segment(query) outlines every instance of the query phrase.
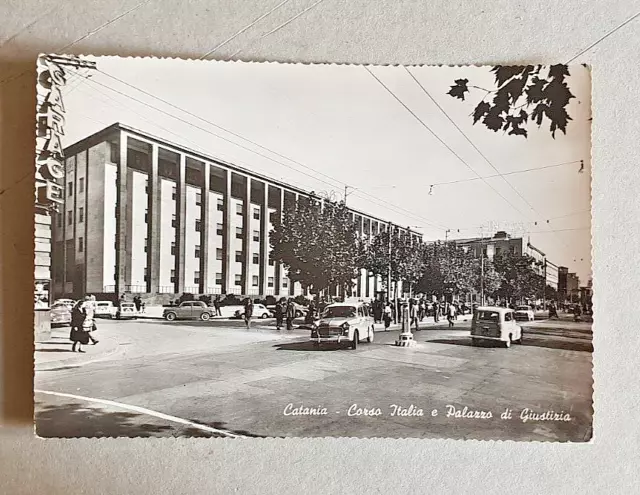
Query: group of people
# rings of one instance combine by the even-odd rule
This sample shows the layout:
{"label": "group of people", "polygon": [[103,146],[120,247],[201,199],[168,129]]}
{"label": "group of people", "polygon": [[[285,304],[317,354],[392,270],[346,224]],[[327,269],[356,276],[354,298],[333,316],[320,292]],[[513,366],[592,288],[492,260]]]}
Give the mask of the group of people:
{"label": "group of people", "polygon": [[144,313],[145,309],[145,302],[143,301],[142,300],[140,296],[134,296],[133,298],[133,302],[135,306],[138,313]]}
{"label": "group of people", "polygon": [[96,300],[95,296],[88,295],[76,302],[72,308],[71,317],[71,324],[70,339],[72,342],[72,352],[85,353],[81,345],[86,345],[90,342],[94,345],[100,342],[93,337],[93,332],[97,330],[95,319]]}
{"label": "group of people", "polygon": [[[283,298],[277,301],[275,308],[276,327],[278,331],[283,327],[283,322],[286,322],[286,330],[293,330],[293,324],[296,314],[296,307],[292,298],[287,299]],[[310,305],[309,310],[305,318],[305,322],[310,320],[312,323],[315,316],[315,308]]]}
{"label": "group of people", "polygon": [[411,298],[407,300],[399,299],[396,301],[385,301],[377,300],[372,303],[372,310],[375,323],[384,323],[385,329],[389,328],[392,321],[395,323],[403,319],[401,311],[399,318],[396,314],[396,306],[400,312],[404,306],[408,306],[409,326],[419,330],[419,323],[429,316],[433,316],[435,322],[439,322],[441,318],[446,317],[450,327],[454,327],[454,322],[461,311],[466,312],[468,309],[465,304],[459,305],[457,303],[441,302],[428,303],[424,298],[418,299]]}

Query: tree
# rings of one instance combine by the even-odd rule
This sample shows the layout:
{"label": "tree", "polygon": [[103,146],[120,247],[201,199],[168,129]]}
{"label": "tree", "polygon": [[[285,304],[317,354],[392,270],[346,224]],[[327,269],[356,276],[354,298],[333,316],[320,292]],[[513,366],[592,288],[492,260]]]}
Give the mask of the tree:
{"label": "tree", "polygon": [[567,65],[558,64],[550,66],[534,65],[520,66],[496,66],[491,69],[495,80],[496,89],[488,89],[470,85],[468,79],[459,79],[455,80],[448,93],[452,97],[463,100],[470,89],[484,91],[484,95],[473,111],[473,123],[482,122],[487,128],[496,132],[501,130],[511,135],[527,137],[526,123],[535,122],[539,129],[543,123],[548,123],[552,138],[558,129],[566,134],[566,128],[571,118],[568,114],[566,108],[569,102],[574,96],[569,89],[566,80],[570,75]]}
{"label": "tree", "polygon": [[325,202],[325,207],[321,208],[320,204],[316,199],[310,198],[302,198],[293,206],[284,209],[282,221],[277,221],[270,236],[270,242],[272,249],[271,258],[280,262],[287,268],[289,278],[316,293],[337,286],[346,289],[350,289],[362,263],[362,250],[358,243],[357,234],[349,213],[344,203]]}
{"label": "tree", "polygon": [[526,254],[520,255],[507,252],[495,255],[493,261],[496,271],[503,278],[499,288],[495,294],[499,297],[508,300],[527,298],[538,298],[542,296],[544,285],[544,277],[538,274],[536,268],[541,266],[541,263],[531,256]]}

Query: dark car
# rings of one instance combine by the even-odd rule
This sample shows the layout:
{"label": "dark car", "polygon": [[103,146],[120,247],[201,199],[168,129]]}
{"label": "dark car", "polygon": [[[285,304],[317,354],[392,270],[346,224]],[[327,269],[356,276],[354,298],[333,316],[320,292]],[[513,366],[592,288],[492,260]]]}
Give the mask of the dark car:
{"label": "dark car", "polygon": [[208,321],[213,315],[214,310],[208,307],[204,301],[186,301],[181,303],[178,307],[169,308],[165,308],[163,312],[163,317],[168,321],[173,321],[177,319],[199,319],[203,321]]}

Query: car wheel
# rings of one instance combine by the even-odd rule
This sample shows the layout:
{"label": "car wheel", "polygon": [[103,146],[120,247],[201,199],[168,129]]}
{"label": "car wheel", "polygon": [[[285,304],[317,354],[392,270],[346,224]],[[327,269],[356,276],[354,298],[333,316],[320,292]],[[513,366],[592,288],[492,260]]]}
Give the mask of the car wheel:
{"label": "car wheel", "polygon": [[302,312],[300,311],[296,311],[295,313],[295,317],[298,318],[302,317]]}
{"label": "car wheel", "polygon": [[370,333],[367,339],[368,343],[373,343],[374,341],[374,327],[372,326],[370,330]]}
{"label": "car wheel", "polygon": [[210,318],[210,314],[206,312],[202,312],[204,313],[201,313],[200,318],[201,321],[208,321]]}
{"label": "car wheel", "polygon": [[171,312],[166,314],[165,319],[168,321],[173,321],[175,320],[177,315],[175,313]]}
{"label": "car wheel", "polygon": [[522,344],[523,342],[523,331],[521,331],[520,336],[520,338],[515,342],[518,344]]}
{"label": "car wheel", "polygon": [[262,313],[261,318],[263,319],[267,319],[269,315],[266,313]]}
{"label": "car wheel", "polygon": [[354,333],[353,340],[351,344],[351,348],[355,350],[356,349],[357,349],[359,342],[359,334],[357,330]]}

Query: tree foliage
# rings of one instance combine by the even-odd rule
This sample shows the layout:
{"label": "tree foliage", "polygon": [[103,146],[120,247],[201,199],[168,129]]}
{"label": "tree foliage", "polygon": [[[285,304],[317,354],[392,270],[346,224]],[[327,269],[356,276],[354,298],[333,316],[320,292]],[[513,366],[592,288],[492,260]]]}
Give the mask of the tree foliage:
{"label": "tree foliage", "polygon": [[487,89],[469,85],[469,79],[459,79],[455,80],[448,93],[452,97],[463,100],[472,89],[486,92],[473,111],[473,124],[480,122],[494,132],[503,131],[510,135],[528,137],[526,126],[530,121],[540,127],[547,122],[553,138],[558,130],[566,134],[566,128],[571,118],[566,109],[569,102],[574,97],[565,81],[570,75],[568,66],[559,64],[550,66],[534,65],[520,66],[496,66],[491,69],[495,82],[496,89]]}
{"label": "tree foliage", "polygon": [[536,261],[532,256],[526,254],[520,255],[506,252],[495,255],[493,261],[496,270],[502,279],[500,286],[495,293],[496,296],[507,300],[515,300],[523,298],[530,298],[534,299],[542,296],[545,281],[543,276],[537,273],[536,268],[541,266],[541,262]]}
{"label": "tree foliage", "polygon": [[338,286],[347,289],[351,287],[363,262],[363,249],[359,241],[348,211],[344,203],[334,203],[326,202],[323,209],[318,201],[304,198],[291,207],[284,208],[282,220],[276,223],[270,237],[270,242],[272,249],[271,258],[282,263],[287,268],[290,279],[315,292]]}

